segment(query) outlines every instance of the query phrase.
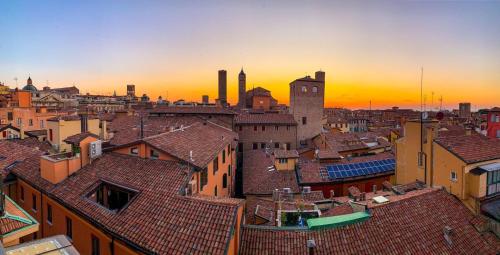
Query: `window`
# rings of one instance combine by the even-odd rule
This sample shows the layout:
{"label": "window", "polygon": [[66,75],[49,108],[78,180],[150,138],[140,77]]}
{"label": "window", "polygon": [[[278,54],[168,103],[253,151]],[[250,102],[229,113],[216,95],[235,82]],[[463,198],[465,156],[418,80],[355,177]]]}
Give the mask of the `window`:
{"label": "window", "polygon": [[218,170],[218,157],[216,157],[213,161],[213,174],[215,174]]}
{"label": "window", "polygon": [[228,156],[230,155],[232,151],[231,144],[230,145],[229,143],[227,152]]}
{"label": "window", "polygon": [[500,138],[500,130],[497,130],[497,132],[496,137],[499,138]]}
{"label": "window", "polygon": [[100,253],[100,242],[98,238],[96,236],[92,235],[91,234],[91,239],[92,255],[99,255]]}
{"label": "window", "polygon": [[500,122],[500,115],[496,115],[496,121],[497,123]]}
{"label": "window", "polygon": [[313,94],[314,93],[317,93],[318,91],[318,87],[314,86],[312,89]]}
{"label": "window", "polygon": [[96,189],[87,195],[87,198],[96,203],[114,212],[116,212],[122,209],[134,198],[137,193],[137,191],[120,186],[115,185],[107,182],[101,182]]}
{"label": "window", "polygon": [[35,194],[32,194],[32,209],[33,211],[37,211],[37,198]]}
{"label": "window", "polygon": [[222,182],[223,188],[227,188],[227,174],[223,174]]}
{"label": "window", "polygon": [[156,151],[152,149],[150,151],[150,158],[154,159],[158,159],[159,157],[159,152]]}
{"label": "window", "polygon": [[130,148],[130,154],[133,155],[138,155],[138,148],[136,147],[132,147],[134,148]]}
{"label": "window", "polygon": [[20,188],[20,200],[24,202],[24,189],[22,185]]}
{"label": "window", "polygon": [[52,208],[50,204],[47,204],[47,222],[50,224],[52,224]]}
{"label": "window", "polygon": [[8,117],[8,120],[11,121],[13,120],[13,112],[9,112],[7,113]]}
{"label": "window", "polygon": [[204,186],[208,183],[208,170],[209,169],[205,168],[200,172],[200,191],[202,191]]}
{"label": "window", "polygon": [[302,124],[305,125],[307,124],[307,117],[302,117]]}
{"label": "window", "polygon": [[223,149],[222,154],[222,163],[225,164],[226,156],[226,151],[227,150]]}
{"label": "window", "polygon": [[265,126],[262,126],[262,131],[265,131]]}
{"label": "window", "polygon": [[22,123],[22,119],[21,118],[17,118],[17,124],[19,127]]}
{"label": "window", "polygon": [[33,120],[31,119],[29,119],[29,126],[33,126]]}
{"label": "window", "polygon": [[457,180],[457,176],[456,172],[452,171],[451,172],[451,178],[450,176],[451,180],[452,181],[456,182]]}
{"label": "window", "polygon": [[257,126],[254,126],[254,131],[257,131]]}
{"label": "window", "polygon": [[239,126],[239,131],[242,131],[242,126]]}
{"label": "window", "polygon": [[45,128],[44,121],[45,120],[40,120],[40,128],[43,128],[41,129]]}
{"label": "window", "polygon": [[228,167],[228,175],[231,176],[231,174],[232,168],[230,164]]}
{"label": "window", "polygon": [[286,149],[289,150],[291,149],[291,144],[289,143],[286,144]]}
{"label": "window", "polygon": [[492,171],[487,173],[487,196],[495,194],[499,192],[500,192],[500,170],[496,170],[498,171]]}
{"label": "window", "polygon": [[253,143],[253,150],[257,150],[258,148],[258,144],[257,143]]}
{"label": "window", "polygon": [[265,149],[266,147],[266,143],[261,143],[261,149]]}
{"label": "window", "polygon": [[280,145],[278,142],[276,142],[274,147],[277,149],[279,149]]}
{"label": "window", "polygon": [[288,159],[286,158],[280,158],[279,161],[280,164],[284,164],[288,163]]}
{"label": "window", "polygon": [[217,190],[217,186],[215,186],[214,191],[214,196],[217,196],[218,194]]}
{"label": "window", "polygon": [[305,93],[307,92],[307,87],[306,86],[302,86],[301,89],[302,92]]}
{"label": "window", "polygon": [[66,217],[66,236],[70,239],[72,239],[73,235],[72,237],[72,220],[70,218]]}
{"label": "window", "polygon": [[53,130],[51,129],[49,129],[49,140],[52,141],[53,141]]}
{"label": "window", "polygon": [[275,127],[275,131],[279,131],[279,126],[276,125]]}

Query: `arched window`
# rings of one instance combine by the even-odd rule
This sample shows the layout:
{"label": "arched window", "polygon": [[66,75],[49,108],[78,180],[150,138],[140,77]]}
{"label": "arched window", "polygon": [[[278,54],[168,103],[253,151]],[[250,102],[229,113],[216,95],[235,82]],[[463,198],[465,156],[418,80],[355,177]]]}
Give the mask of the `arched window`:
{"label": "arched window", "polygon": [[313,94],[314,93],[317,93],[318,91],[318,89],[315,85],[312,89]]}
{"label": "arched window", "polygon": [[307,87],[306,86],[302,86],[301,91],[304,93],[308,92],[307,91]]}
{"label": "arched window", "polygon": [[222,183],[223,187],[223,188],[227,188],[227,174],[225,174],[227,173],[223,174],[223,181],[222,179],[223,185]]}

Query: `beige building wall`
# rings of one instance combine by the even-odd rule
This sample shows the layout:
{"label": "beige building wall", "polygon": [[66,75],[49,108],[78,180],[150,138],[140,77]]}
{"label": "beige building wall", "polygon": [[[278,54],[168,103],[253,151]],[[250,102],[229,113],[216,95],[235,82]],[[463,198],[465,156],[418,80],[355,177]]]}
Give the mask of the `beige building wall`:
{"label": "beige building wall", "polygon": [[[51,144],[56,146],[60,152],[67,152],[71,151],[71,145],[64,142],[65,139],[70,136],[81,133],[81,124],[80,120],[73,120],[69,121],[59,120],[54,121],[47,121],[48,129],[48,140]],[[101,132],[98,119],[88,119],[88,131],[98,136],[99,136]]]}

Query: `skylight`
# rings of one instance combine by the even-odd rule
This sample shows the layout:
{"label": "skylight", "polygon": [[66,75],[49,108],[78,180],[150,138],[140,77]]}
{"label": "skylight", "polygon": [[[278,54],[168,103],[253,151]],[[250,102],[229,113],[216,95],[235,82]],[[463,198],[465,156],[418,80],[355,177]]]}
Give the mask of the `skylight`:
{"label": "skylight", "polygon": [[106,182],[101,182],[88,196],[89,199],[108,209],[112,211],[117,212],[121,210],[126,207],[131,200],[136,196],[138,192],[132,189],[116,185]]}

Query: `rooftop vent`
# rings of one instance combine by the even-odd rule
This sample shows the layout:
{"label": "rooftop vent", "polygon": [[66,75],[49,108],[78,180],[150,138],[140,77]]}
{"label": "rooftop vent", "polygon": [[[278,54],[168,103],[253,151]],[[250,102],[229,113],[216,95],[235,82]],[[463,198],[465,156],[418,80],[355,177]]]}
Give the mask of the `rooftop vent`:
{"label": "rooftop vent", "polygon": [[451,236],[452,234],[452,230],[453,230],[450,226],[446,226],[443,228],[444,238],[449,245],[451,246],[452,244]]}
{"label": "rooftop vent", "polygon": [[314,248],[316,248],[316,244],[314,239],[310,239],[308,240],[307,241],[308,254],[310,255],[314,255]]}
{"label": "rooftop vent", "polygon": [[303,189],[303,193],[307,194],[310,193],[311,193],[311,187],[309,186],[304,186]]}

